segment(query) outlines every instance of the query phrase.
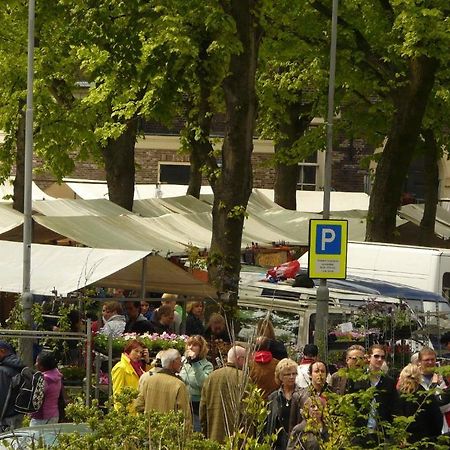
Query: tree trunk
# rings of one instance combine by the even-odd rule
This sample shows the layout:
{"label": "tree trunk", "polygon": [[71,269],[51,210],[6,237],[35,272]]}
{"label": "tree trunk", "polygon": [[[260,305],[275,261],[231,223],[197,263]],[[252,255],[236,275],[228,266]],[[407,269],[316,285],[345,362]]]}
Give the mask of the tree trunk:
{"label": "tree trunk", "polygon": [[[286,165],[288,164],[277,163],[275,169],[274,198],[274,202],[286,209],[296,210],[296,194],[299,175],[299,168],[298,164]],[[283,150],[279,150],[279,145],[275,145],[275,153]]]}
{"label": "tree trunk", "polygon": [[[290,150],[298,139],[302,137],[308,128],[312,119],[309,115],[312,109],[312,104],[295,103],[287,105],[287,121],[279,125],[280,132],[286,137],[275,146],[275,155],[282,153],[289,154]],[[277,161],[275,168],[274,201],[279,205],[287,209],[296,210],[296,194],[299,175],[299,167],[296,159],[293,155],[294,164],[287,164]]]}
{"label": "tree trunk", "polygon": [[[211,87],[208,82],[207,71],[203,70],[203,66],[200,62],[197,71],[197,78],[200,88],[198,106],[191,106],[190,110],[198,108],[198,111],[194,118],[187,123],[188,133],[187,139],[190,147],[190,173],[189,184],[187,194],[199,198],[202,184],[202,169],[206,166],[209,159],[212,158],[213,147],[209,139],[212,119],[210,100],[211,91]],[[208,56],[206,51],[207,47],[206,42],[200,54],[201,62],[206,60]]]}
{"label": "tree trunk", "polygon": [[189,160],[190,162],[189,183],[188,188],[186,194],[198,198],[200,197],[200,194],[202,182],[202,175],[201,171],[202,165],[201,151],[197,142],[190,143],[190,156]]}
{"label": "tree trunk", "polygon": [[22,213],[24,212],[24,194],[25,160],[25,126],[26,122],[24,105],[20,105],[20,113],[16,135],[16,169],[15,178],[13,184],[13,208]]}
{"label": "tree trunk", "polygon": [[422,132],[425,142],[424,174],[425,182],[425,198],[424,213],[420,225],[419,245],[427,246],[435,238],[435,229],[436,213],[438,201],[439,175],[438,161],[439,155],[439,149],[432,129],[427,129]]}
{"label": "tree trunk", "polygon": [[396,215],[400,200],[403,185],[419,135],[423,118],[430,93],[434,83],[435,75],[438,65],[437,61],[425,56],[421,56],[410,60],[408,78],[404,86],[395,93],[394,102],[395,110],[392,121],[392,125],[387,137],[387,141],[376,170],[375,180],[370,200],[367,224],[366,241],[392,242],[396,229]]}
{"label": "tree trunk", "polygon": [[256,0],[231,0],[228,13],[234,18],[238,36],[242,44],[242,52],[231,57],[229,71],[230,75],[223,82],[226,107],[226,128],[222,151],[222,165],[220,174],[212,183],[214,193],[212,238],[209,259],[209,276],[221,293],[225,293],[229,299],[228,306],[232,312],[237,304],[237,299],[240,268],[242,232],[247,204],[252,188],[252,173],[251,156],[253,149],[253,135],[255,126],[256,106],[255,80],[260,34],[257,9],[261,3]]}
{"label": "tree trunk", "polygon": [[137,133],[137,120],[134,118],[129,121],[123,134],[116,140],[109,140],[106,147],[102,149],[102,153],[105,166],[109,198],[113,202],[130,211],[132,210],[133,204],[135,177],[135,145]]}

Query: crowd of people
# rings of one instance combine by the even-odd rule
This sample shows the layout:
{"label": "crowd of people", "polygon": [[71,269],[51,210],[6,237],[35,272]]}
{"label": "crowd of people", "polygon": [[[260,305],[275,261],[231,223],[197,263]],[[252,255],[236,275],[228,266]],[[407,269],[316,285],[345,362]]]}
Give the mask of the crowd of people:
{"label": "crowd of people", "polygon": [[[133,410],[138,412],[161,411],[183,411],[186,427],[203,433],[207,437],[221,443],[241,426],[242,400],[247,395],[248,381],[257,386],[266,402],[267,414],[265,434],[277,434],[273,449],[319,449],[321,444],[329,439],[327,420],[328,406],[331,400],[346,394],[358,394],[351,397],[352,407],[357,412],[354,427],[353,444],[365,448],[375,447],[386,430],[397,415],[411,419],[406,429],[407,442],[414,443],[426,439],[431,443],[447,432],[450,421],[450,390],[445,379],[436,372],[437,362],[436,353],[432,348],[424,347],[402,371],[397,380],[388,375],[385,346],[378,344],[373,345],[367,350],[358,344],[347,348],[345,360],[346,367],[331,374],[327,364],[318,359],[318,347],[312,344],[305,345],[301,359],[297,362],[289,358],[282,342],[276,340],[269,320],[260,321],[255,343],[252,348],[234,345],[229,349],[224,365],[215,369],[208,359],[208,343],[202,335],[194,335],[187,340],[184,356],[174,349],[164,351],[157,355],[156,364],[151,362],[142,346],[137,348],[141,353],[141,365],[136,369],[129,349],[139,344],[136,340],[124,351],[129,362],[124,369],[122,360],[113,370],[113,391],[116,396],[124,385],[115,382],[122,370],[132,374],[133,380],[129,386],[138,388],[139,394]],[[373,391],[370,402],[363,394]]]}
{"label": "crowd of people", "polygon": [[[353,426],[356,431],[351,437],[351,444],[366,448],[375,447],[387,429],[399,415],[409,419],[406,438],[410,444],[426,439],[432,444],[441,434],[449,433],[450,417],[450,382],[437,371],[437,354],[432,348],[424,347],[401,372],[396,380],[389,375],[386,347],[376,343],[368,349],[354,344],[345,351],[345,368],[330,373],[330,367],[318,358],[318,347],[312,344],[305,345],[299,361],[289,358],[283,342],[277,340],[270,319],[261,320],[256,327],[254,342],[240,345],[234,344],[223,315],[212,313],[207,324],[203,323],[204,303],[195,299],[186,305],[185,332],[188,336],[183,356],[177,349],[166,349],[153,356],[138,338],[129,340],[118,362],[114,365],[111,376],[115,408],[120,409],[119,395],[126,387],[138,392],[137,399],[127,407],[130,414],[177,411],[183,412],[186,430],[201,432],[208,438],[222,443],[244,424],[242,401],[248,394],[250,384],[258,387],[266,408],[265,435],[275,435],[273,446],[276,450],[319,449],[321,444],[330,440],[329,415],[337,413],[330,405],[342,396],[350,393],[351,408],[357,412]],[[102,304],[102,318],[92,325],[94,332],[118,336],[126,332],[181,333],[183,312],[177,310],[176,297],[166,294],[157,310],[144,302],[129,300],[122,302],[113,299]],[[37,357],[36,366],[44,375],[45,389],[44,401],[40,409],[32,415],[31,424],[54,423],[61,419],[62,378],[54,353],[44,352]],[[0,340],[0,405],[4,405],[0,422],[3,428],[17,428],[22,419],[6,400],[11,377],[24,367],[9,344]],[[226,352],[217,352],[216,342],[227,343]],[[79,314],[72,321],[79,324]],[[367,392],[373,393],[367,402]]]}

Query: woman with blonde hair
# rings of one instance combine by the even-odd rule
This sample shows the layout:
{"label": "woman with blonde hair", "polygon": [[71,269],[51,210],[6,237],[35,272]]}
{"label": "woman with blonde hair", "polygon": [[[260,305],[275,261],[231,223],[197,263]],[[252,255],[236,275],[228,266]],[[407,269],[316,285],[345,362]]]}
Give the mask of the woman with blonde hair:
{"label": "woman with blonde hair", "polygon": [[201,428],[199,417],[199,406],[203,384],[205,380],[213,370],[213,364],[206,359],[208,351],[208,346],[206,341],[201,335],[196,335],[188,338],[185,345],[185,356],[186,360],[179,374],[181,378],[187,386],[190,394],[193,414],[194,430],[200,432]]}
{"label": "woman with blonde hair", "polygon": [[203,323],[204,305],[203,300],[193,299],[187,302],[186,309],[187,314],[186,321],[186,335],[190,336],[195,335],[202,335],[203,337],[205,331]]}
{"label": "woman with blonde hair", "polygon": [[291,359],[285,358],[277,363],[275,370],[275,380],[280,387],[279,389],[271,393],[268,398],[268,403],[269,412],[266,429],[267,434],[272,434],[279,430],[276,441],[272,447],[277,450],[286,450],[290,430],[289,425],[291,413],[291,403],[294,393],[298,391],[295,382],[297,374],[297,363]]}
{"label": "woman with blonde hair", "polygon": [[266,337],[269,341],[269,346],[268,350],[272,353],[272,356],[280,361],[283,359],[288,357],[287,351],[283,342],[276,339],[275,331],[272,322],[267,318],[258,321],[257,325],[256,334],[256,338],[261,337]]}
{"label": "woman with blonde hair", "polygon": [[[408,439],[409,443],[414,443],[420,441],[425,438],[432,440],[436,438],[441,434],[443,422],[443,417],[436,399],[434,392],[429,392],[424,389],[421,384],[422,380],[422,375],[419,367],[414,364],[409,364],[401,371],[397,387],[399,395],[398,415],[415,418],[409,425],[407,429],[409,435]],[[435,448],[431,443],[430,446],[425,448]]]}

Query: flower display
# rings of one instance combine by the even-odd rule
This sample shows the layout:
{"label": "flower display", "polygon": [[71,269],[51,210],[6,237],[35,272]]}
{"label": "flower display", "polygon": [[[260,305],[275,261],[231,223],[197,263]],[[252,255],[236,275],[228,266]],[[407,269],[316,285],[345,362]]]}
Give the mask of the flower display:
{"label": "flower display", "polygon": [[[112,338],[112,347],[113,355],[117,356],[121,354],[128,341],[134,339],[138,340],[149,350],[150,354],[155,354],[162,350],[173,348],[178,350],[180,353],[184,353],[185,347],[185,342],[189,336],[182,335],[178,335],[165,332],[161,334],[153,333],[146,333],[139,335],[135,333],[126,333],[118,337]],[[97,334],[94,338],[95,349],[104,354],[108,354],[108,336],[103,334]]]}
{"label": "flower display", "polygon": [[357,330],[349,331],[344,331],[334,330],[329,333],[329,337],[334,337],[336,341],[364,341],[366,334],[365,332]]}

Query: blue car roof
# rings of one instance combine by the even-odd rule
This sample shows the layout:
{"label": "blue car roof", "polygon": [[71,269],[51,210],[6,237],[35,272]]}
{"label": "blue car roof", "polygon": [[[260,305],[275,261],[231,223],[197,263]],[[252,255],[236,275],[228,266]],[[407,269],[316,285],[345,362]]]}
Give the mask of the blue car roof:
{"label": "blue car roof", "polygon": [[437,302],[443,302],[448,303],[448,301],[442,296],[433,292],[418,289],[408,286],[382,280],[370,279],[349,275],[346,280],[327,280],[328,287],[345,289],[354,291],[378,294],[392,297],[409,299],[414,300],[425,300]]}

